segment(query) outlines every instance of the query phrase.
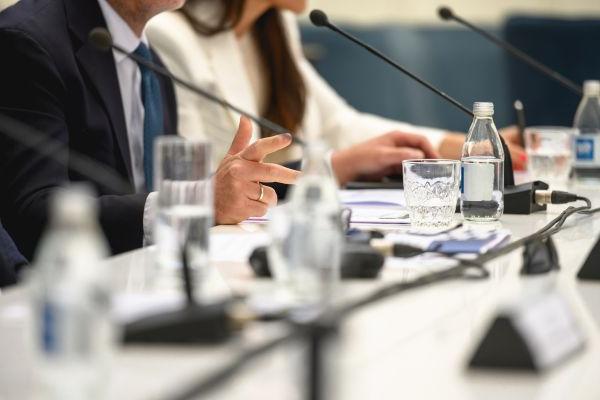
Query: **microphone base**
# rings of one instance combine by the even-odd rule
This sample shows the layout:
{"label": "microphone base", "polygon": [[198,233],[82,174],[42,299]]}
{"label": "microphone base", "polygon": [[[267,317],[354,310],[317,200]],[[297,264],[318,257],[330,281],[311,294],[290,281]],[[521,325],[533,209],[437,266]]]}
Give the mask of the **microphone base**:
{"label": "microphone base", "polygon": [[[349,242],[345,244],[342,256],[341,269],[341,279],[377,279],[383,267],[386,258],[378,251],[366,243],[355,243]],[[272,275],[267,254],[267,248],[263,246],[254,249],[249,259],[249,264],[257,277],[266,278],[272,278]]]}
{"label": "microphone base", "polygon": [[549,188],[548,184],[540,181],[534,181],[518,185],[506,186],[504,190],[504,214],[509,214],[526,215],[540,211],[545,211],[548,207],[545,205],[540,205],[535,202],[535,190],[545,190]]}
{"label": "microphone base", "polygon": [[230,338],[232,331],[231,323],[228,312],[229,302],[226,301],[214,304],[206,305],[191,304],[179,310],[162,313],[139,319],[125,325],[123,338],[124,344],[212,344],[222,342]]}

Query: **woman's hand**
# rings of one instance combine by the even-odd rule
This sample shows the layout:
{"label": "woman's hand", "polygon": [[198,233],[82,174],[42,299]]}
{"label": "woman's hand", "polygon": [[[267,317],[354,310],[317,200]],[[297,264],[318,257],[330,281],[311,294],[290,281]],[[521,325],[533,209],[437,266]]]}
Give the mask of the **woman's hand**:
{"label": "woman's hand", "polygon": [[527,165],[527,156],[524,147],[524,143],[522,143],[518,126],[513,125],[502,129],[500,129],[500,133],[504,139],[509,149],[511,157],[514,170],[525,170]]}
{"label": "woman's hand", "polygon": [[[521,141],[519,131],[516,126],[510,126],[499,130],[499,133],[504,139],[509,149],[512,161],[513,167],[516,170],[525,170],[527,162],[527,157]],[[444,137],[439,147],[439,152],[443,158],[454,159],[460,159],[466,135],[458,133],[447,133]]]}
{"label": "woman's hand", "polygon": [[402,168],[401,164],[404,159],[439,158],[438,154],[427,139],[421,135],[394,131],[355,145],[343,150],[337,151],[332,155],[332,166],[339,183],[343,185],[350,181],[358,179],[377,180],[389,175],[400,172]]}

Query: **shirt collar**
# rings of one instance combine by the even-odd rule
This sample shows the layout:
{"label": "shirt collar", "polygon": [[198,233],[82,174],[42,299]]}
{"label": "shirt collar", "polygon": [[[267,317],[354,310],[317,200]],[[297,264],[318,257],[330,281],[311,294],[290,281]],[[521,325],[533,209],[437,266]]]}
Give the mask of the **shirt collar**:
{"label": "shirt collar", "polygon": [[[123,19],[106,0],[98,0],[102,12],[107,25],[107,28],[112,37],[113,42],[124,49],[129,53],[134,52],[141,43],[148,45],[148,41],[144,30],[141,38],[137,36]],[[118,64],[127,57],[124,53],[114,51],[115,60]]]}

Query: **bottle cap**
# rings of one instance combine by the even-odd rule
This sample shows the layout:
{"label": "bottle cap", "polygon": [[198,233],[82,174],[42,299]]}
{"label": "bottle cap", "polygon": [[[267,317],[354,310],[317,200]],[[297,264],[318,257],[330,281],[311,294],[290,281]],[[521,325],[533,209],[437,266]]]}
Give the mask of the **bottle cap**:
{"label": "bottle cap", "polygon": [[473,112],[475,116],[482,117],[488,117],[493,115],[494,113],[494,104],[491,102],[475,102],[473,106]]}
{"label": "bottle cap", "polygon": [[84,185],[73,185],[68,188],[62,189],[56,192],[52,200],[52,217],[54,221],[61,225],[75,225],[86,224],[90,219],[95,217],[96,213],[96,205],[90,188]]}
{"label": "bottle cap", "polygon": [[584,81],[584,88],[583,86],[585,96],[600,96],[600,81],[596,80],[588,80]]}

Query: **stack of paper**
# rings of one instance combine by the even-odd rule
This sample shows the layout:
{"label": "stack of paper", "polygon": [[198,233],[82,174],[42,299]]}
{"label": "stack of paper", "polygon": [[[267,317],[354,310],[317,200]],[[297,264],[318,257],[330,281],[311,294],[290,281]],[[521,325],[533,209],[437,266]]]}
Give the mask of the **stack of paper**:
{"label": "stack of paper", "polygon": [[[365,224],[399,224],[406,225],[410,224],[408,212],[405,207],[405,202],[403,190],[340,190],[340,200],[343,207],[352,209],[351,219],[350,223]],[[262,223],[270,221],[271,217],[271,212],[262,217],[252,217],[245,222],[254,223]]]}

